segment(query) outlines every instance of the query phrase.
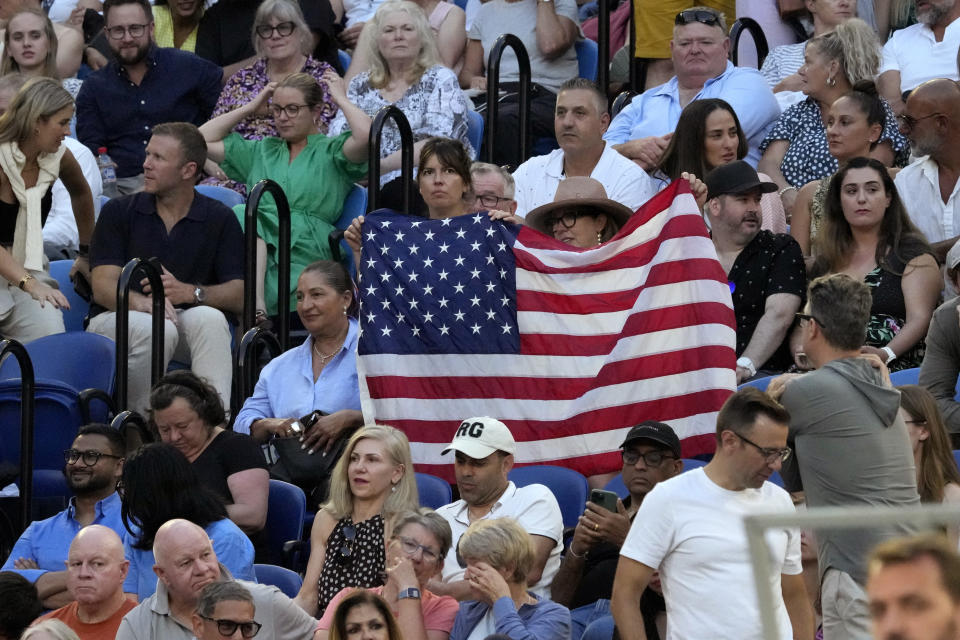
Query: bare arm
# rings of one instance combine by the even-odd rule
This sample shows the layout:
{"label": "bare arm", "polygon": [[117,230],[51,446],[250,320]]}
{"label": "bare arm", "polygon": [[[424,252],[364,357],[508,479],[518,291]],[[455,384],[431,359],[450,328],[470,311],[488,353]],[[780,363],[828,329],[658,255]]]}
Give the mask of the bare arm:
{"label": "bare arm", "polygon": [[466,45],[465,12],[454,4],[441,24],[437,37],[437,44],[442,64],[452,70],[463,55]]}
{"label": "bare arm", "polygon": [[895,114],[901,114],[905,106],[902,96],[901,85],[901,75],[899,71],[895,70],[889,70],[880,74],[877,84],[878,90],[881,96],[887,100]]}
{"label": "bare arm", "polygon": [[783,598],[792,627],[794,640],[813,640],[815,631],[815,622],[814,613],[809,601],[804,583],[802,574],[793,575],[781,574],[781,589]]}
{"label": "bare arm", "polygon": [[482,88],[473,86],[475,77],[482,79],[485,87],[483,51],[482,45],[479,40],[469,39],[467,42],[464,64],[459,73],[458,79],[461,87],[465,89],[474,88]]}
{"label": "bare arm", "polygon": [[228,517],[244,531],[250,533],[255,533],[263,528],[266,520],[269,480],[269,472],[265,469],[252,468],[234,473],[227,477],[227,483],[234,503],[227,506]]}
{"label": "bare arm", "polygon": [[[786,334],[793,322],[794,315],[800,307],[801,301],[799,296],[787,293],[779,293],[768,296],[765,302],[764,313],[760,319],[747,346],[742,355],[751,359],[757,368],[761,367],[773,354],[783,341]],[[738,384],[741,380],[741,369],[738,368]]]}
{"label": "bare arm", "polygon": [[663,153],[666,149],[673,134],[669,133],[663,136],[653,136],[631,140],[613,145],[613,149],[617,151],[622,155],[632,160],[646,170],[651,170],[659,164]]}
{"label": "bare arm", "polygon": [[255,55],[223,67],[223,76],[225,82],[227,80],[239,70],[251,65],[257,60],[257,56]]}
{"label": "bare arm", "polygon": [[368,115],[348,99],[343,79],[332,70],[329,69],[322,75],[328,86],[328,90],[331,97],[343,113],[351,132],[351,136],[345,141],[342,150],[344,156],[351,162],[357,163],[367,160],[368,143],[372,121]]}
{"label": "bare arm", "polygon": [[647,640],[644,628],[644,623],[640,608],[641,595],[648,585],[655,571],[653,568],[621,555],[616,572],[611,601],[611,609],[621,640]]}
{"label": "bare arm", "polygon": [[527,582],[530,587],[535,586],[540,580],[546,563],[552,551],[556,545],[556,541],[548,537],[539,535],[530,535],[533,544],[535,555],[534,563],[527,575]]}
{"label": "bare arm", "polygon": [[906,320],[900,331],[887,345],[896,353],[900,354],[909,350],[925,337],[942,287],[939,269],[934,258],[927,253],[910,260],[901,279],[901,285],[906,311]]}
{"label": "bare arm", "polygon": [[218,164],[222,163],[225,158],[223,139],[244,119],[255,114],[263,108],[272,96],[277,83],[268,83],[262,91],[251,101],[233,110],[224,113],[211,119],[202,125],[199,130],[207,144],[207,158]]}
{"label": "bare arm", "polygon": [[66,148],[61,159],[59,176],[70,195],[72,207],[78,231],[79,244],[89,244],[91,239],[95,222],[93,198],[89,185],[83,175],[81,167],[71,152]]}
{"label": "bare arm", "polygon": [[325,549],[329,536],[336,524],[336,520],[325,510],[321,509],[316,515],[311,531],[311,551],[304,577],[303,584],[294,601],[309,614],[315,616],[318,610],[319,582],[325,556]]}
{"label": "bare arm", "polygon": [[786,140],[778,140],[772,142],[764,152],[758,164],[757,170],[768,175],[778,186],[781,190],[788,189],[780,194],[787,216],[787,220],[792,226],[792,215],[798,191],[794,188],[786,189],[791,186],[782,173],[780,167],[790,143]]}
{"label": "bare arm", "polygon": [[805,257],[811,255],[811,228],[812,214],[810,208],[814,194],[819,186],[819,181],[812,181],[801,188],[797,194],[793,209],[793,214],[790,225],[790,234],[800,246]]}
{"label": "bare arm", "polygon": [[51,609],[58,608],[70,603],[73,599],[68,590],[66,579],[67,574],[64,569],[63,571],[49,571],[39,576],[35,583],[39,597],[45,608]]}
{"label": "bare arm", "polygon": [[57,38],[57,49],[56,62],[57,72],[60,78],[69,78],[75,76],[80,67],[83,57],[84,46],[83,35],[76,29],[60,24],[55,24],[55,34]]}
{"label": "bare arm", "polygon": [[438,579],[432,579],[428,584],[428,589],[432,592],[438,595],[451,597],[459,601],[471,600],[476,598],[476,594],[467,580],[458,580],[450,582],[444,582]]}
{"label": "bare arm", "polygon": [[537,46],[540,51],[547,60],[552,60],[564,54],[572,45],[578,34],[576,25],[568,18],[557,14],[554,2],[537,0],[537,15],[535,31]]}

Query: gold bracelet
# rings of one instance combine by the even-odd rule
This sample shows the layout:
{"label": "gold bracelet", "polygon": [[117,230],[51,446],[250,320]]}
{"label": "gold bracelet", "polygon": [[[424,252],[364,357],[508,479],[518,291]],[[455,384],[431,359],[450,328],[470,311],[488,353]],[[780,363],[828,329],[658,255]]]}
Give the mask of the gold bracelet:
{"label": "gold bracelet", "polygon": [[18,288],[25,292],[25,288],[27,281],[35,279],[30,273],[26,273],[20,280],[18,284]]}

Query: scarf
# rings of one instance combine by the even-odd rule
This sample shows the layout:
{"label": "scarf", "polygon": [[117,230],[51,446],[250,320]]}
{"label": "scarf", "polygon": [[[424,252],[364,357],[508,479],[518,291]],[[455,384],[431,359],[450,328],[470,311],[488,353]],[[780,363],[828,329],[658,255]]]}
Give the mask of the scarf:
{"label": "scarf", "polygon": [[44,253],[43,248],[41,202],[50,185],[58,179],[60,164],[65,148],[62,144],[55,153],[41,153],[38,157],[39,172],[36,185],[26,189],[22,174],[27,159],[15,141],[0,143],[0,168],[6,176],[11,186],[14,196],[20,205],[15,228],[13,249],[12,253],[15,260],[26,269],[32,271],[42,270]]}

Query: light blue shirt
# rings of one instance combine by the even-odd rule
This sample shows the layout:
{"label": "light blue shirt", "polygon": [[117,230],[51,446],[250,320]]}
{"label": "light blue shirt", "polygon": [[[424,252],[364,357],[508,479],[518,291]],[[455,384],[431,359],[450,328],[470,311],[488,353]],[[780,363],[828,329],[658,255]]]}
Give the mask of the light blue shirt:
{"label": "light blue shirt", "polygon": [[[780,114],[780,108],[775,97],[761,74],[755,69],[735,67],[728,61],[725,71],[720,75],[707,81],[694,99],[709,98],[721,98],[732,106],[748,139],[749,150],[745,160],[755,167],[760,157],[759,145]],[[679,97],[678,80],[676,76],[664,84],[650,89],[633,99],[612,121],[604,136],[605,140],[617,144],[644,137],[661,136],[674,131],[682,110]]]}
{"label": "light blue shirt", "polygon": [[[213,522],[204,529],[212,542],[213,549],[220,563],[226,567],[235,579],[256,582],[254,568],[254,547],[249,538],[230,519],[226,518]],[[125,531],[123,537],[125,557],[130,563],[128,574],[124,582],[124,593],[136,593],[140,602],[152,595],[156,591],[157,577],[153,569],[155,562],[152,550],[135,549],[132,545],[135,539],[130,533]]]}
{"label": "light blue shirt", "polygon": [[[70,543],[82,527],[75,517],[75,498],[71,498],[69,507],[57,514],[47,519],[32,522],[19,538],[1,570],[17,572],[33,583],[47,571],[64,571]],[[110,527],[121,537],[126,533],[121,518],[121,500],[115,492],[95,504],[95,516],[92,523]],[[39,569],[21,570],[14,568],[14,562],[20,558],[31,559],[37,563]]]}
{"label": "light blue shirt", "polygon": [[358,330],[357,320],[350,318],[347,336],[341,349],[323,369],[315,383],[313,377],[311,350],[314,344],[312,338],[308,338],[302,345],[288,351],[269,362],[263,369],[252,396],[246,400],[234,423],[234,431],[249,434],[251,423],[262,418],[298,418],[316,409],[329,414],[345,409],[360,410],[359,386],[356,365]]}

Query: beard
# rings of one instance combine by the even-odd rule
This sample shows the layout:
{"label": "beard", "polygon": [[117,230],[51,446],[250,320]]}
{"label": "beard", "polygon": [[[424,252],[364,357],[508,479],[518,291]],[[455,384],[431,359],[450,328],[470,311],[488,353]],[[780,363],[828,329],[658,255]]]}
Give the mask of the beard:
{"label": "beard", "polygon": [[149,41],[141,45],[137,45],[136,49],[132,52],[130,48],[122,49],[113,50],[114,55],[119,62],[124,65],[131,66],[141,62],[146,56],[149,50],[151,44]]}
{"label": "beard", "polygon": [[112,476],[92,471],[80,472],[75,478],[69,470],[65,469],[64,474],[67,484],[71,491],[76,495],[82,495],[98,493],[111,486],[116,484],[116,480]]}
{"label": "beard", "polygon": [[918,22],[931,27],[939,22],[952,10],[954,2],[943,2],[941,3],[931,2],[930,6],[923,10],[917,12],[917,18]]}

